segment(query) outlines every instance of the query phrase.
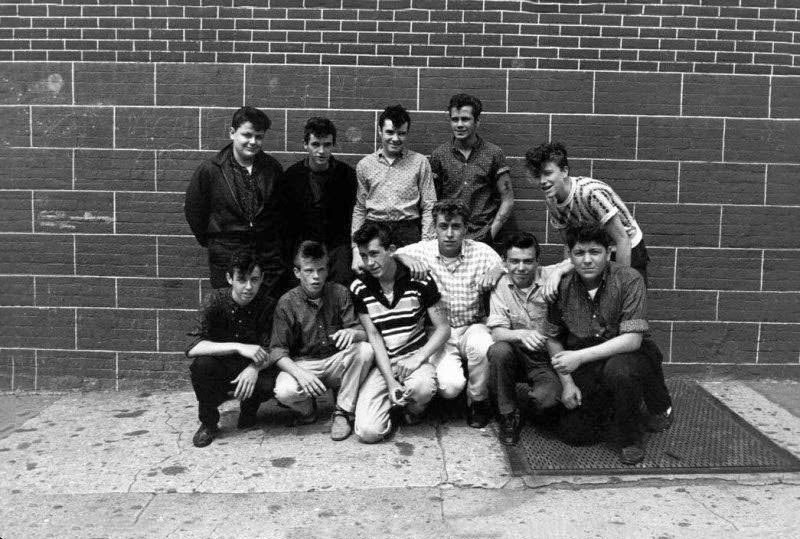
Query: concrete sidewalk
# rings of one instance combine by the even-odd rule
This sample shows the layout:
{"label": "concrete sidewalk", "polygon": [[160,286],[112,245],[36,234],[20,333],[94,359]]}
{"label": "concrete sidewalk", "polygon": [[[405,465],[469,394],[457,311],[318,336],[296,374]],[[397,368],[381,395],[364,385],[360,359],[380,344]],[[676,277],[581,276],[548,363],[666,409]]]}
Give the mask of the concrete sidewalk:
{"label": "concrete sidewalk", "polygon": [[[368,447],[352,438],[340,443],[329,440],[327,421],[301,428],[285,427],[289,414],[270,403],[262,407],[259,428],[236,431],[237,404],[226,403],[222,419],[223,434],[209,447],[196,450],[190,440],[197,426],[195,397],[189,392],[99,392],[56,394],[8,394],[0,396],[0,538],[5,539],[51,537],[99,538],[378,537],[800,537],[800,474],[695,475],[602,477],[548,476],[511,477],[504,453],[492,429],[472,430],[460,422],[402,427],[390,441]],[[755,383],[707,380],[702,385],[779,444],[800,457],[800,384],[792,381]]]}

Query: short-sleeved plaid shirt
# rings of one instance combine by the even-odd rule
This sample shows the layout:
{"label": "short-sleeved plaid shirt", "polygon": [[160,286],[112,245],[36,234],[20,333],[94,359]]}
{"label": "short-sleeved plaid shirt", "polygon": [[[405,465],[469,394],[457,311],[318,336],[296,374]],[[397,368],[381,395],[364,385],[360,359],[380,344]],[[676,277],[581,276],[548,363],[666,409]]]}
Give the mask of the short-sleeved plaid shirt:
{"label": "short-sleeved plaid shirt", "polygon": [[586,223],[604,227],[615,215],[619,215],[620,220],[630,239],[632,248],[642,241],[642,231],[623,201],[607,183],[587,177],[570,177],[571,183],[570,191],[566,199],[559,203],[555,197],[544,197],[550,216],[550,223],[554,228],[561,229]]}
{"label": "short-sleeved plaid shirt", "polygon": [[450,264],[440,255],[437,240],[423,241],[400,248],[397,252],[417,258],[427,264],[442,296],[442,299],[449,309],[449,320],[451,327],[459,327],[479,322],[483,313],[481,295],[477,286],[479,281],[488,271],[502,263],[500,256],[489,246],[473,240],[465,239],[459,256]]}

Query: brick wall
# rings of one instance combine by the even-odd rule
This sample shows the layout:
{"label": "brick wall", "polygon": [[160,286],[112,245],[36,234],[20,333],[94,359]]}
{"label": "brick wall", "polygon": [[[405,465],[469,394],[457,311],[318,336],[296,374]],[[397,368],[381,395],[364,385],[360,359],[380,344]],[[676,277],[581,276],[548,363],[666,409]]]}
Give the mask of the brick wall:
{"label": "brick wall", "polygon": [[502,146],[513,161],[517,201],[511,228],[526,228],[546,242],[545,261],[553,261],[560,253],[538,189],[524,182],[519,160],[527,148],[550,138],[563,140],[571,151],[573,172],[608,180],[629,204],[643,228],[651,254],[650,319],[672,369],[734,367],[763,375],[798,372],[800,357],[800,249],[795,226],[800,214],[800,25],[797,0],[704,0],[629,2],[462,0],[218,0],[40,1],[0,3],[0,389],[185,384],[184,334],[206,285],[205,254],[190,235],[182,214],[183,189],[198,161],[226,143],[226,127],[233,109],[245,103],[263,107],[274,121],[265,146],[286,166],[300,157],[303,121],[312,114],[329,115],[340,129],[339,155],[353,163],[375,147],[376,110],[396,101],[412,110],[411,147],[426,153],[449,135],[443,108],[452,92],[471,91],[484,99],[483,134]]}

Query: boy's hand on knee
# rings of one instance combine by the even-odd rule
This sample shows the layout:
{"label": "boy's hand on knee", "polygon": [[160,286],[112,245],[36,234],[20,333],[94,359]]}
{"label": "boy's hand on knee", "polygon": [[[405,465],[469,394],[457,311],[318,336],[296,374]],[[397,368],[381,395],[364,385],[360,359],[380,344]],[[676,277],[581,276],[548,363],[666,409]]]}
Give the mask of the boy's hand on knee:
{"label": "boy's hand on knee", "polygon": [[234,379],[230,382],[237,385],[234,391],[234,397],[239,400],[245,400],[251,397],[259,374],[257,369],[252,366],[248,366]]}
{"label": "boy's hand on knee", "polygon": [[317,397],[323,395],[327,389],[317,376],[310,372],[298,366],[296,371],[292,373],[300,389],[312,397]]}
{"label": "boy's hand on knee", "polygon": [[398,361],[396,366],[397,368],[397,374],[400,379],[404,380],[420,367],[426,358],[414,354]]}
{"label": "boy's hand on knee", "polygon": [[343,350],[347,348],[355,342],[356,330],[352,328],[343,328],[330,335],[330,338],[333,339],[334,343],[339,350]]}

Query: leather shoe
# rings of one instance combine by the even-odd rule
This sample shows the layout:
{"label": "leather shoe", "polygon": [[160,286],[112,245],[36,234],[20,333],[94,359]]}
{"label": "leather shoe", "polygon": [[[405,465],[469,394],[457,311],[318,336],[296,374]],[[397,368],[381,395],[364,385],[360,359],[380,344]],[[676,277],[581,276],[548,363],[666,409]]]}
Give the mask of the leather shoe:
{"label": "leather shoe", "polygon": [[515,410],[508,414],[501,414],[499,417],[499,434],[498,432],[499,441],[504,445],[515,445],[519,440],[522,424],[519,410]]}
{"label": "leather shoe", "polygon": [[333,418],[331,429],[331,439],[335,441],[340,441],[348,438],[353,431],[351,421],[352,414],[345,411],[337,407],[336,408],[333,413]]}
{"label": "leather shoe", "polygon": [[192,440],[194,446],[200,448],[208,446],[213,440],[215,435],[218,431],[217,426],[211,427],[202,424],[201,425],[194,435]]}
{"label": "leather shoe", "polygon": [[634,465],[643,461],[644,457],[644,452],[640,441],[632,443],[632,444],[622,447],[620,453],[620,463],[628,465]]}
{"label": "leather shoe", "polygon": [[649,414],[644,425],[648,431],[653,433],[662,432],[668,429],[671,425],[673,421],[673,408],[670,406],[666,411],[659,414]]}
{"label": "leather shoe", "polygon": [[469,406],[467,422],[470,427],[475,428],[483,428],[490,422],[490,410],[488,401],[478,401],[473,403]]}

